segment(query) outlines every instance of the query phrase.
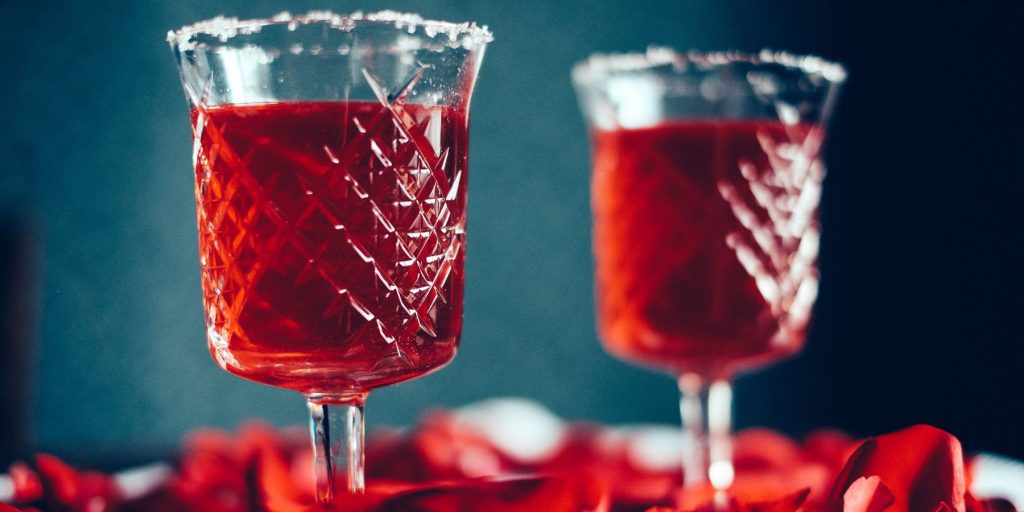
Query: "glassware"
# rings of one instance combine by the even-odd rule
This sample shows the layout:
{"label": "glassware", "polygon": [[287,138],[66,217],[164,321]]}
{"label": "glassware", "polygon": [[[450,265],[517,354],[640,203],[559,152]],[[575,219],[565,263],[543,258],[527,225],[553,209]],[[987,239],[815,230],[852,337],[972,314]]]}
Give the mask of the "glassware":
{"label": "glassware", "polygon": [[370,389],[425,375],[454,358],[461,330],[469,102],[485,47],[493,39],[486,27],[425,20],[415,15],[388,12],[342,15],[319,11],[298,17],[283,13],[262,21],[218,17],[168,33],[191,109],[200,255],[209,350],[220,367],[243,378],[304,393],[309,403],[319,501],[331,503],[337,474],[344,471],[349,492],[363,492],[363,405]]}
{"label": "glassware", "polygon": [[731,380],[735,374],[793,354],[801,348],[817,290],[818,206],[824,169],[820,157],[826,122],[845,72],[842,66],[815,58],[764,51],[755,56],[735,53],[682,54],[666,48],[651,48],[644,54],[594,55],[574,68],[572,77],[591,133],[593,162],[592,195],[598,324],[604,348],[620,358],[667,371],[678,379],[684,428],[684,473],[687,486],[703,486],[708,480],[718,491],[729,487],[733,479],[730,438]]}

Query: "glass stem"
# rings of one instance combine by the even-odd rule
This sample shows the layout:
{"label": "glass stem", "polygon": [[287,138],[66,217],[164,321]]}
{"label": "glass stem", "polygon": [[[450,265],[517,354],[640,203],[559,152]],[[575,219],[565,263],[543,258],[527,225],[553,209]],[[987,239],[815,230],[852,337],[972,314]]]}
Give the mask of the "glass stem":
{"label": "glass stem", "polygon": [[364,468],[364,408],[366,392],[352,395],[329,395],[317,394],[309,395],[307,404],[310,412],[310,424],[312,439],[317,496],[320,503],[329,504],[334,501],[339,475],[344,475],[349,493],[360,494],[365,491]]}
{"label": "glass stem", "polygon": [[732,392],[730,380],[724,379],[709,379],[693,373],[685,373],[679,377],[678,383],[681,393],[680,407],[683,429],[683,459],[684,483],[686,487],[700,487],[709,482],[715,490],[722,491],[728,489],[734,481],[734,471],[732,460],[731,420]]}

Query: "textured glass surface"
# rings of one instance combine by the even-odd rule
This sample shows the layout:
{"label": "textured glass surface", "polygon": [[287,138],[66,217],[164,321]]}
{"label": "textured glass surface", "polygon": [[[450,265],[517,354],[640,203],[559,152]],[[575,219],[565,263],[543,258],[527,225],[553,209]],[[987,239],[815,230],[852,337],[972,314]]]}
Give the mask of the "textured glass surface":
{"label": "textured glass surface", "polygon": [[592,192],[599,328],[606,347],[616,355],[677,373],[691,371],[719,377],[776,359],[801,349],[817,290],[818,208],[824,171],[820,155],[827,117],[844,69],[819,59],[766,51],[758,55],[681,53],[654,47],[644,54],[595,56],[575,67],[573,76],[592,134],[594,166]]}
{"label": "textured glass surface", "polygon": [[[364,103],[259,106],[240,110],[199,110],[195,116],[198,222],[209,341],[220,365],[242,375],[302,390],[325,390],[332,385],[348,388],[372,386],[445,363],[454,353],[460,321],[465,214],[465,161],[466,127],[464,116],[446,109]],[[291,118],[280,119],[284,109]]]}
{"label": "textured glass surface", "polygon": [[284,13],[267,20],[212,19],[169,33],[192,112],[200,252],[208,339],[213,356],[223,368],[247,378],[308,393],[351,393],[403,380],[440,367],[454,356],[461,326],[469,96],[489,32],[472,24],[428,21],[413,15],[390,12],[343,15],[315,11],[299,17]]}

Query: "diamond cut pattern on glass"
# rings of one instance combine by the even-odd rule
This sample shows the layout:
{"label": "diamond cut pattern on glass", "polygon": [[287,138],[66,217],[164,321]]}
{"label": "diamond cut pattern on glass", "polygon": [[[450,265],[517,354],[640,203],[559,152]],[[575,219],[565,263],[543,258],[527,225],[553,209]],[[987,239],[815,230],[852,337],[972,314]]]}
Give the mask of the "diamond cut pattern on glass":
{"label": "diamond cut pattern on glass", "polygon": [[819,228],[816,220],[824,169],[818,154],[820,147],[820,130],[803,130],[791,126],[784,140],[777,140],[765,132],[758,133],[757,142],[767,159],[767,165],[760,167],[748,161],[739,162],[739,169],[748,189],[743,192],[727,181],[719,182],[718,189],[742,229],[728,234],[726,241],[744,270],[755,279],[758,290],[769,305],[775,318],[787,315],[798,323],[807,322],[817,291],[818,283],[816,262],[819,244]]}
{"label": "diamond cut pattern on glass", "polygon": [[[239,319],[246,314],[258,314],[259,304],[249,303],[261,286],[280,286],[283,279],[313,299],[324,299],[324,304],[302,311],[316,311],[321,317],[310,320],[324,337],[349,335],[336,341],[348,356],[366,349],[367,344],[390,344],[399,359],[415,358],[417,335],[436,336],[438,308],[446,304],[445,288],[462,247],[464,209],[458,192],[464,177],[439,140],[441,114],[417,119],[403,108],[405,92],[390,98],[380,87],[383,109],[352,120],[355,136],[335,146],[326,145],[320,160],[267,141],[239,155],[221,129],[199,110],[194,136],[197,144],[207,144],[207,151],[196,151],[198,217],[204,287],[215,292],[207,305],[207,321],[211,343],[222,364],[233,364],[228,347],[232,336],[247,338]],[[257,157],[263,163],[277,159],[283,168],[301,168],[311,172],[274,174],[257,179],[243,170]],[[215,165],[241,169],[225,180],[211,172]],[[302,268],[296,275],[282,275],[276,268]],[[403,90],[414,87],[417,74]]]}

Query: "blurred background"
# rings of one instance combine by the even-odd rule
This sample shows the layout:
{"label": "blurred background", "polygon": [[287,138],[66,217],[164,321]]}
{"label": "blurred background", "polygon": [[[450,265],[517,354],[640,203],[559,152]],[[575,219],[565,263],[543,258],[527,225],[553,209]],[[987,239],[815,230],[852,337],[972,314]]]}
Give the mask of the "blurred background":
{"label": "blurred background", "polygon": [[169,452],[187,431],[202,426],[233,427],[252,417],[287,426],[304,422],[306,411],[300,396],[238,379],[218,369],[206,351],[201,309],[187,107],[165,36],[166,30],[219,14],[258,18],[283,10],[406,10],[453,21],[476,20],[491,26],[497,38],[488,50],[473,103],[469,243],[464,334],[461,351],[452,365],[434,375],[377,391],[368,404],[369,425],[408,425],[424,411],[508,394],[532,397],[566,418],[617,423],[678,421],[675,385],[671,379],[615,361],[600,349],[593,325],[587,137],[569,80],[570,66],[594,51],[636,51],[653,43],[681,48],[758,50],[763,47],[813,53],[847,64],[850,75],[831,128],[822,215],[821,292],[807,349],[797,358],[739,379],[735,411],[738,426],[767,425],[795,435],[827,425],[865,436],[919,423],[931,423],[959,435],[968,450],[991,450],[1024,459],[1021,312],[1021,163],[1020,87],[1008,71],[1022,65],[1010,27],[1021,20],[1021,3],[936,1],[916,6],[877,2],[760,2],[756,0],[416,1],[369,2],[171,1],[5,2],[2,6],[0,106],[0,460],[28,450],[46,450],[92,464],[128,464]]}

